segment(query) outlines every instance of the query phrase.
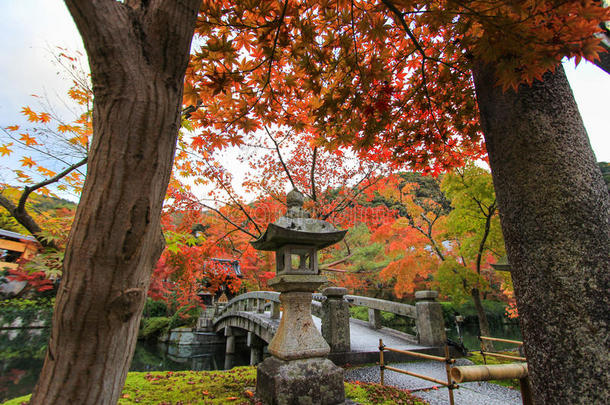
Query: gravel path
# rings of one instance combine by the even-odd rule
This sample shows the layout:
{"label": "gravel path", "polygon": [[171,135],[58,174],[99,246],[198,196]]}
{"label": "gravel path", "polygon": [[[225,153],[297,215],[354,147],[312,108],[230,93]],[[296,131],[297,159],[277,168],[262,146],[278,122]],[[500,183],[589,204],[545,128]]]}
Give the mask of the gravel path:
{"label": "gravel path", "polygon": [[[484,382],[471,382],[459,384],[460,388],[454,391],[455,405],[517,405],[522,403],[520,392],[506,387]],[[385,375],[385,384],[414,391],[413,394],[427,401],[432,405],[445,405],[449,404],[448,390],[431,382],[399,373],[386,370]],[[446,380],[446,372],[443,363],[431,361],[421,361],[409,363],[398,363],[390,364],[394,367],[433,377],[442,380]],[[345,380],[379,383],[380,377],[378,366],[351,368],[345,371]],[[458,360],[458,365],[473,364],[467,360]],[[428,389],[435,386],[439,389]]]}

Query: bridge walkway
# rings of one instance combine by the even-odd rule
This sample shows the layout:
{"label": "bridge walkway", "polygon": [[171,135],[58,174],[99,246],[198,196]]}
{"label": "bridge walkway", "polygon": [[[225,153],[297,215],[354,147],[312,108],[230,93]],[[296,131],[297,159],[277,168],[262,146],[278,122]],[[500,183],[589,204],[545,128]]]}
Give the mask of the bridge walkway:
{"label": "bridge walkway", "polygon": [[[375,362],[379,360],[379,339],[383,340],[385,346],[403,350],[416,351],[434,354],[442,354],[445,339],[441,305],[434,301],[436,292],[424,291],[415,305],[410,305],[361,296],[335,294],[337,288],[327,288],[324,294],[313,294],[311,312],[315,325],[328,342],[331,348],[330,358],[338,364],[357,364]],[[258,291],[241,294],[222,307],[212,321],[214,332],[223,333],[227,339],[227,352],[233,352],[235,344],[235,336],[248,332],[248,346],[260,353],[262,345],[269,344],[276,332],[280,323],[281,309],[278,292],[264,291]],[[381,314],[382,310],[411,319],[418,332],[416,336],[381,326]],[[349,314],[349,306],[362,306],[368,308],[369,322],[351,318]],[[405,355],[393,352],[385,353],[387,361],[400,361],[408,359]],[[344,342],[349,335],[350,346],[348,350]],[[323,322],[327,331],[322,332]]]}
{"label": "bridge walkway", "polygon": [[[369,323],[358,319],[350,318],[350,352],[344,353],[330,353],[328,357],[332,360],[340,364],[359,364],[375,362],[379,360],[379,340],[382,339],[385,345],[394,348],[419,352],[440,354],[439,348],[430,346],[421,345],[414,342],[412,336],[399,331],[383,327],[379,329],[375,329],[369,326]],[[232,315],[251,320],[254,324],[263,325],[267,336],[273,337],[279,325],[281,319],[275,319],[271,317],[271,311],[266,311],[261,313],[245,311],[233,312]],[[404,360],[406,357],[397,353],[385,352],[386,359],[393,361]],[[320,332],[322,323],[321,318],[311,315],[314,323]],[[388,356],[392,357],[390,360]],[[259,336],[264,334],[260,333]]]}

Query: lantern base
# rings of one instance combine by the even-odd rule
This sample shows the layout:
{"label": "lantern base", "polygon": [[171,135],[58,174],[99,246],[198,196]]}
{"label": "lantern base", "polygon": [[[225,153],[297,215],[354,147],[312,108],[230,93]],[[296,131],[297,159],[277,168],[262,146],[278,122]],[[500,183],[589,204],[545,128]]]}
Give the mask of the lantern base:
{"label": "lantern base", "polygon": [[257,379],[256,396],[266,405],[318,404],[323,405],[333,405],[344,404],[345,398],[343,369],[335,365],[332,361],[322,358],[314,358],[285,361],[270,356],[257,367]]}

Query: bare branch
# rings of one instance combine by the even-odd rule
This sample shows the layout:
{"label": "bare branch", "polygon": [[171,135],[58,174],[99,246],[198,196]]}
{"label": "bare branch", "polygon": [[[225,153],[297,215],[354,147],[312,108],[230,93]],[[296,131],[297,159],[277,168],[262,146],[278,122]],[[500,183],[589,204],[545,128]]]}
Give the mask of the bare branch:
{"label": "bare branch", "polygon": [[42,230],[33,218],[24,210],[20,210],[7,198],[4,195],[0,194],[0,205],[6,209],[9,213],[12,216],[25,228],[31,233],[44,248],[50,248],[57,249],[56,245],[52,242],[47,241],[40,236]]}
{"label": "bare branch", "polygon": [[299,191],[297,186],[296,185],[284,160],[279,147],[279,144],[274,138],[271,134],[267,127],[265,126],[264,128],[269,137],[272,141],[275,146],[275,149],[277,153],[280,162],[292,186],[295,190]]}
{"label": "bare branch", "polygon": [[20,211],[24,211],[26,202],[30,194],[34,191],[40,188],[44,187],[48,185],[56,182],[60,180],[71,172],[82,166],[87,163],[88,157],[86,157],[78,162],[70,166],[61,172],[50,178],[46,180],[36,184],[32,186],[26,186],[23,193],[20,198],[17,208]]}
{"label": "bare branch", "polygon": [[317,154],[317,146],[313,148],[313,152],[311,169],[310,173],[311,189],[311,197],[314,202],[317,201],[316,189],[315,182],[315,169]]}
{"label": "bare branch", "polygon": [[255,235],[246,229],[239,225],[238,225],[225,215],[219,210],[209,205],[200,202],[201,205],[210,210],[218,214],[220,217],[231,225],[238,230],[256,239],[259,237]]}
{"label": "bare branch", "polygon": [[329,263],[324,264],[320,264],[320,267],[332,267],[342,263],[348,260],[352,257],[354,253],[350,253],[349,255],[339,260]]}

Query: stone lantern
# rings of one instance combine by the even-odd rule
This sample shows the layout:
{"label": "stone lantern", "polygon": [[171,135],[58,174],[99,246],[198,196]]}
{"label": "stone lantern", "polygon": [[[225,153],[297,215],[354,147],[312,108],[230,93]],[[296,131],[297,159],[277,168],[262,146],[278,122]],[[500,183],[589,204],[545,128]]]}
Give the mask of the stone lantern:
{"label": "stone lantern", "polygon": [[287,194],[288,211],[285,215],[269,225],[264,234],[251,244],[257,249],[276,252],[276,277],[268,281],[268,285],[280,292],[280,300],[283,312],[278,329],[268,348],[272,355],[259,365],[257,371],[257,396],[266,404],[340,404],[344,402],[343,370],[325,357],[330,352],[330,348],[314,324],[311,314],[311,305],[312,293],[328,280],[319,274],[317,251],[341,241],[347,231],[339,231],[331,224],[322,220],[312,219],[303,208],[304,198],[300,192],[294,190]]}

